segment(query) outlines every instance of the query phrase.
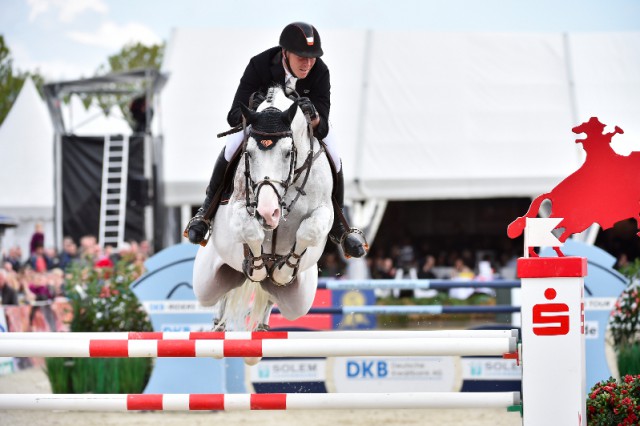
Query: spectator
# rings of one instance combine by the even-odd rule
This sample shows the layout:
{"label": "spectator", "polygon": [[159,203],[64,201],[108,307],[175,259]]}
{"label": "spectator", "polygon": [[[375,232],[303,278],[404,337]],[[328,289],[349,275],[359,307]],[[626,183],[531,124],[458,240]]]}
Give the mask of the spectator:
{"label": "spectator", "polygon": [[40,273],[33,273],[31,276],[31,281],[28,288],[34,295],[36,301],[41,301],[52,300],[54,296],[50,289],[47,281],[46,274]]}
{"label": "spectator", "polygon": [[54,298],[59,297],[65,297],[64,280],[64,271],[59,268],[53,268],[48,274],[48,281],[51,292]]}
{"label": "spectator", "polygon": [[36,247],[29,260],[29,265],[37,272],[43,273],[49,270],[51,263],[45,255],[44,248],[43,246]]}
{"label": "spectator", "polygon": [[434,273],[433,269],[436,265],[436,258],[432,255],[427,255],[418,271],[418,279],[433,279],[437,278],[436,274]]}
{"label": "spectator", "polygon": [[[419,269],[417,274],[419,279],[433,279],[437,278],[436,274],[434,273],[433,269],[436,265],[436,258],[432,255],[427,255]],[[414,296],[418,298],[426,298],[435,297],[438,293],[438,291],[433,289],[416,289],[414,292]]]}
{"label": "spectator", "polygon": [[[474,274],[472,270],[465,264],[464,260],[460,257],[454,261],[454,270],[451,277],[452,280],[466,281],[470,281],[474,279]],[[449,290],[449,295],[451,298],[462,299],[466,299],[474,293],[474,289],[469,287],[459,288],[453,288]]]}
{"label": "spectator", "polygon": [[35,229],[32,235],[30,243],[30,256],[34,253],[38,247],[44,247],[45,237],[43,231],[43,226],[41,222],[37,222],[35,225]]}
{"label": "spectator", "polygon": [[22,263],[22,255],[21,250],[19,246],[15,246],[10,248],[8,254],[4,258],[4,262],[7,262],[11,264],[13,270],[17,272],[21,269]]}
{"label": "spectator", "polygon": [[339,261],[337,256],[334,252],[330,252],[325,254],[321,263],[322,265],[320,273],[320,276],[333,278],[338,277],[342,275],[343,265]]}
{"label": "spectator", "polygon": [[18,305],[18,298],[16,290],[9,284],[7,271],[4,269],[0,269],[0,304],[5,305]]}
{"label": "spectator", "polygon": [[63,241],[63,250],[60,256],[59,264],[59,268],[63,270],[63,271],[67,269],[69,265],[75,261],[77,261],[79,257],[78,252],[78,248],[76,244],[71,237],[65,237]]}
{"label": "spectator", "polygon": [[31,275],[34,272],[28,267],[24,268],[15,276],[13,278],[15,282],[15,287],[17,291],[19,304],[30,304],[35,301],[35,297],[29,289],[29,283]]}

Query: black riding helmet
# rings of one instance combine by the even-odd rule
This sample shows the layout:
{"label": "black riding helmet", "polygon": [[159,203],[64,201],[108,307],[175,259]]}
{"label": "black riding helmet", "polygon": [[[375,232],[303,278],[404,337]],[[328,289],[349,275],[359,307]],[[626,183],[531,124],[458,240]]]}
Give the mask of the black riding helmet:
{"label": "black riding helmet", "polygon": [[295,22],[286,26],[282,31],[279,42],[280,47],[301,57],[312,58],[322,57],[323,53],[321,46],[321,40],[318,32],[315,27],[307,23],[299,22]]}

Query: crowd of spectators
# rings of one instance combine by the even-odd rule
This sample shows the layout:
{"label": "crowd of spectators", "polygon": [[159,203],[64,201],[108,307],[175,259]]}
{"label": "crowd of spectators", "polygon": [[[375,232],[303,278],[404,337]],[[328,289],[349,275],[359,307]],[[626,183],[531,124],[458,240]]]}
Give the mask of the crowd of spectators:
{"label": "crowd of spectators", "polygon": [[150,247],[147,241],[137,242],[132,241],[123,244],[117,251],[109,246],[103,248],[98,244],[95,236],[88,235],[81,238],[77,243],[70,237],[64,238],[62,251],[49,247],[45,247],[45,239],[41,226],[37,225],[31,240],[29,255],[25,255],[19,246],[10,247],[6,253],[2,253],[2,262],[0,266],[0,304],[5,305],[31,304],[41,301],[51,301],[58,297],[65,297],[65,280],[73,265],[80,267],[91,266],[97,268],[113,267],[119,260],[126,257],[128,261],[138,265],[142,270],[144,262],[150,255]]}
{"label": "crowd of spectators", "polygon": [[[468,249],[441,251],[434,250],[427,244],[414,244],[410,238],[404,238],[401,242],[387,247],[381,246],[374,246],[366,259],[370,279],[446,279],[466,281],[489,281],[499,279],[515,279],[515,269],[516,253],[505,251],[501,253],[479,250],[475,252]],[[319,264],[321,276],[336,278],[340,278],[347,273],[346,263],[335,254],[331,252],[325,254]],[[395,297],[428,297],[433,296],[433,291],[425,291],[421,290],[411,291],[404,290],[395,292]],[[478,288],[452,290],[450,296],[457,298],[465,298],[474,292],[478,292]],[[492,289],[482,289],[482,292],[493,294]]]}

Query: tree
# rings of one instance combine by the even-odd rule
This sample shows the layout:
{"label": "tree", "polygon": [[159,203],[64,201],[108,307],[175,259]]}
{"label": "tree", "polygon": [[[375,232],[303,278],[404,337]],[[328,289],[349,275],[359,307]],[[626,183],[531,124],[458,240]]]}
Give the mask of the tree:
{"label": "tree", "polygon": [[[154,69],[159,70],[162,62],[165,47],[165,43],[148,46],[138,42],[126,45],[117,53],[108,57],[107,64],[102,64],[97,71],[97,75],[101,75],[113,72],[121,72],[139,69]],[[96,97],[99,105],[106,113],[114,105],[119,105],[125,116],[129,116],[128,104],[131,100],[131,96],[111,95],[101,95]],[[138,92],[137,96],[141,95],[146,88],[142,87],[129,87],[133,93]],[[92,100],[92,95],[82,98],[86,105],[90,104]]]}
{"label": "tree", "polygon": [[3,122],[14,103],[25,81],[28,77],[32,78],[40,93],[44,82],[43,77],[37,72],[21,72],[13,69],[13,62],[9,48],[6,44],[3,36],[0,34],[0,125]]}
{"label": "tree", "polygon": [[124,46],[118,53],[108,57],[108,67],[102,64],[98,71],[99,74],[106,72],[119,72],[137,69],[146,68],[160,69],[164,51],[165,44],[147,46],[140,43],[133,43]]}

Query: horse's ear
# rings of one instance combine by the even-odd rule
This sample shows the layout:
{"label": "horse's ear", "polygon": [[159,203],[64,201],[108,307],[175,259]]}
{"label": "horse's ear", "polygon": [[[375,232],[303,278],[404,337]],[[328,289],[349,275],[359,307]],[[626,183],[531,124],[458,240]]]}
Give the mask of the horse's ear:
{"label": "horse's ear", "polygon": [[295,116],[298,109],[298,105],[297,101],[294,101],[288,110],[282,112],[281,116],[282,120],[286,125],[290,126]]}
{"label": "horse's ear", "polygon": [[247,123],[248,124],[252,124],[254,121],[255,117],[257,114],[242,103],[240,103],[241,112]]}

